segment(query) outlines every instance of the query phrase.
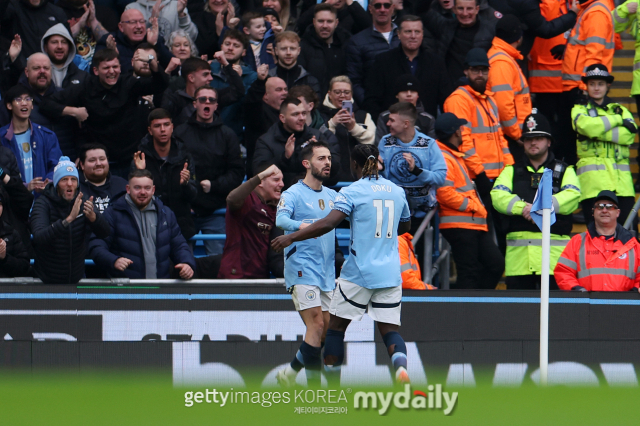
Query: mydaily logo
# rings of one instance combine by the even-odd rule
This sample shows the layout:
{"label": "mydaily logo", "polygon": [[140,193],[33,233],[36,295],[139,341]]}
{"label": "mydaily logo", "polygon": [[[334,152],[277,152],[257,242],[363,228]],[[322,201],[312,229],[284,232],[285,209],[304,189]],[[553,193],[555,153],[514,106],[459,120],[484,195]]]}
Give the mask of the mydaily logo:
{"label": "mydaily logo", "polygon": [[388,411],[392,403],[398,409],[408,409],[410,408],[418,410],[434,409],[438,410],[443,409],[443,401],[446,406],[443,412],[444,415],[450,415],[457,403],[458,392],[442,392],[442,384],[429,385],[427,394],[420,390],[415,390],[411,393],[411,385],[405,384],[404,391],[400,392],[368,392],[360,391],[355,393],[354,398],[354,408],[357,409],[378,409],[379,415],[385,415]]}

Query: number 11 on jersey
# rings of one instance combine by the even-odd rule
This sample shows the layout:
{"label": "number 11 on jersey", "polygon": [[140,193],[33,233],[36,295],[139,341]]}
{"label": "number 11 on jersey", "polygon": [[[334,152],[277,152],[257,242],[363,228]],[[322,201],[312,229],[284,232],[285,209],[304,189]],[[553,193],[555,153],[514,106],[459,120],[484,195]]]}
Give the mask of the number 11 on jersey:
{"label": "number 11 on jersey", "polygon": [[[375,238],[381,238],[381,233],[383,222],[383,200],[377,199],[373,200],[373,204],[376,209],[376,225]],[[393,232],[394,215],[395,211],[394,206],[394,200],[384,200],[384,207],[388,209],[388,224],[387,229],[386,238],[392,238]]]}

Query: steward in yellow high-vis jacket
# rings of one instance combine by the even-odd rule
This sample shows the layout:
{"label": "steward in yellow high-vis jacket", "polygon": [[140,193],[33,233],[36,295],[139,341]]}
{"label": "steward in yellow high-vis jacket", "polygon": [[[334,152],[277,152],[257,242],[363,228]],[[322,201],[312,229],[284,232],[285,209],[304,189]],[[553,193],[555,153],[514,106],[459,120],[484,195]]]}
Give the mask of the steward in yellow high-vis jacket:
{"label": "steward in yellow high-vis jacket", "polygon": [[629,146],[633,143],[637,129],[632,115],[624,106],[614,102],[606,96],[614,78],[603,64],[595,64],[588,67],[586,74],[582,79],[587,86],[588,99],[586,104],[578,104],[573,107],[571,112],[573,127],[578,134],[577,149],[577,173],[582,193],[581,197],[582,209],[587,224],[592,220],[592,206],[598,193],[604,190],[615,191],[619,201],[620,215],[617,222],[623,224],[634,204],[635,194],[629,162]]}
{"label": "steward in yellow high-vis jacket", "polygon": [[[572,227],[572,213],[578,206],[580,195],[579,183],[573,167],[556,159],[550,149],[552,141],[551,128],[546,118],[540,114],[534,113],[526,118],[522,137],[525,155],[512,166],[506,167],[496,181],[491,194],[494,207],[503,216],[507,229],[507,240],[505,280],[508,289],[539,289],[541,273],[549,273],[550,288],[557,288],[553,275],[553,270],[564,248],[570,239]],[[531,208],[541,177],[546,167],[553,171],[553,205],[556,215],[556,222],[551,226],[550,267],[548,271],[541,271],[542,255],[542,233],[531,218]]]}
{"label": "steward in yellow high-vis jacket", "polygon": [[631,32],[635,39],[635,52],[633,64],[633,80],[630,94],[636,99],[636,104],[640,106],[640,33],[638,26],[638,22],[637,13],[639,0],[629,0],[615,8],[613,12],[614,32],[621,33],[630,28]]}

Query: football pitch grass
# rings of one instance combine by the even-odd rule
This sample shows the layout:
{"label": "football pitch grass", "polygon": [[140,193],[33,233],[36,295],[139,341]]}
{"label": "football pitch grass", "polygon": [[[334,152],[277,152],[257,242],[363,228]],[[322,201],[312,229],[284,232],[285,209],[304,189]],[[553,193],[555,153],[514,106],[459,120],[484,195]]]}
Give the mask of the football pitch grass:
{"label": "football pitch grass", "polygon": [[[37,373],[28,371],[0,372],[0,425],[208,425],[350,425],[478,425],[634,425],[640,422],[640,388],[631,388],[554,386],[542,389],[529,382],[518,388],[493,388],[489,379],[478,378],[475,388],[445,388],[446,393],[458,392],[456,406],[447,417],[441,409],[397,409],[391,401],[386,415],[379,415],[380,402],[375,410],[369,404],[368,408],[354,408],[357,392],[381,392],[382,396],[403,391],[402,387],[365,389],[335,388],[332,399],[325,393],[325,401],[305,402],[318,395],[317,391],[302,389],[260,388],[262,377],[245,375],[246,387],[233,392],[258,393],[262,403],[234,402],[229,398],[223,407],[220,393],[216,396],[218,403],[202,401],[187,408],[185,392],[226,392],[230,387],[206,386],[173,387],[171,376],[164,373],[132,373],[113,371]],[[411,388],[411,399],[416,389],[429,394],[425,385]],[[283,394],[289,391],[289,402],[285,403]],[[300,392],[301,398],[295,401],[295,392]],[[278,392],[278,403],[273,392]],[[297,413],[309,410],[310,414]]]}

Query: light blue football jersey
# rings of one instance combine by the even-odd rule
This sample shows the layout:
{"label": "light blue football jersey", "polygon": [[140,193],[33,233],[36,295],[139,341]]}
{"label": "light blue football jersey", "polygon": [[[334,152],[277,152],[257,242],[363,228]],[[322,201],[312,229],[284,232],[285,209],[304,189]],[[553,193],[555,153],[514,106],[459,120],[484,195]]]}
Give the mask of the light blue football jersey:
{"label": "light blue football jersey", "polygon": [[[335,287],[335,229],[319,237],[294,243],[285,249],[285,280],[287,288],[297,284],[314,285],[318,287],[323,291],[332,291]],[[301,222],[312,223],[325,217],[331,212],[337,192],[323,186],[320,191],[315,191],[301,180],[282,193],[277,212],[277,217],[285,216],[295,221]],[[287,230],[284,234],[289,234],[295,231]]]}
{"label": "light blue football jersey", "polygon": [[343,265],[340,275],[341,278],[368,289],[386,288],[398,286],[402,283],[399,257],[397,228],[400,221],[410,221],[410,212],[404,190],[390,181],[381,177],[378,179],[365,177],[342,189],[335,198],[334,209],[341,211],[349,216],[351,227],[350,255]]}

